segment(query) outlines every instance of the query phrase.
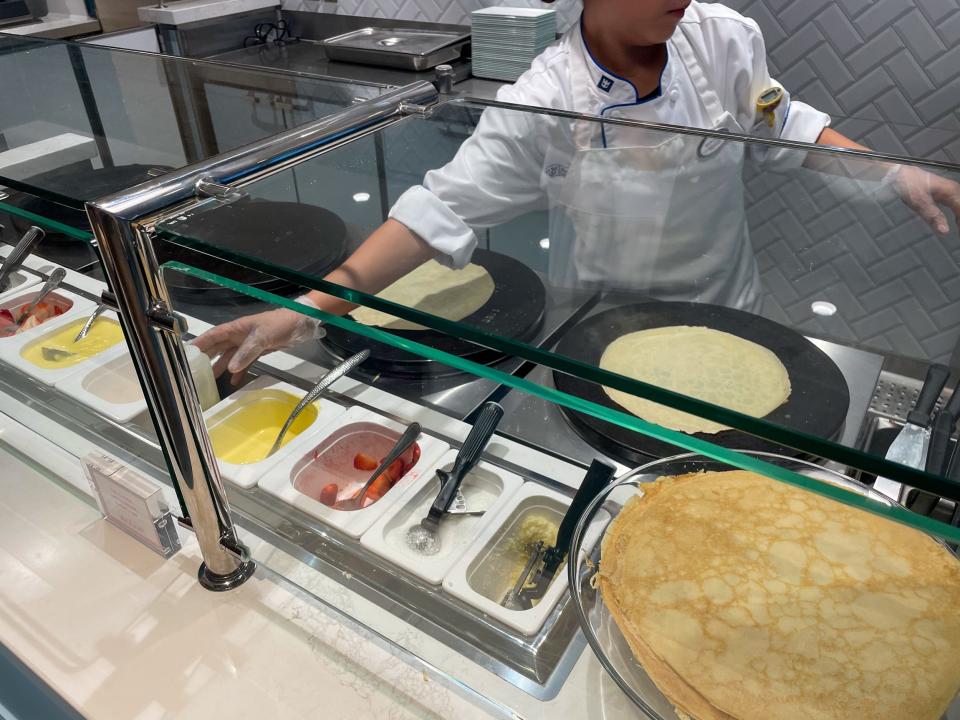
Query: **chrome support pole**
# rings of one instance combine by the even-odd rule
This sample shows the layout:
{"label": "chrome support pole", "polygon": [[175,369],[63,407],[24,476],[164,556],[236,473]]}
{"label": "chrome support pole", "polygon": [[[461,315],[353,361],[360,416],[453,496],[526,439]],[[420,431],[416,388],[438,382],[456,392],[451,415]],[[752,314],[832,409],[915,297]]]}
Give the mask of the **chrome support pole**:
{"label": "chrome support pole", "polygon": [[221,591],[237,587],[253,574],[255,566],[237,536],[181,338],[182,329],[173,310],[153,248],[149,230],[158,215],[183,202],[206,196],[236,199],[237,194],[230,184],[310,152],[398,115],[401,103],[429,103],[438,95],[432,83],[421,82],[398,89],[315,122],[164,175],[123,192],[86,204],[87,214],[97,240],[110,290],[103,298],[115,306],[178,494],[188,516],[181,521],[195,532],[204,560],[199,571],[199,581],[207,589]]}
{"label": "chrome support pole", "polygon": [[189,523],[197,537],[204,560],[199,569],[199,581],[208,590],[223,591],[237,587],[253,574],[255,567],[236,535],[214,454],[205,427],[196,389],[182,343],[180,326],[171,310],[169,298],[149,237],[135,225],[112,216],[96,206],[87,205],[87,213],[97,239],[106,274],[135,366],[139,375],[178,494],[189,516]]}

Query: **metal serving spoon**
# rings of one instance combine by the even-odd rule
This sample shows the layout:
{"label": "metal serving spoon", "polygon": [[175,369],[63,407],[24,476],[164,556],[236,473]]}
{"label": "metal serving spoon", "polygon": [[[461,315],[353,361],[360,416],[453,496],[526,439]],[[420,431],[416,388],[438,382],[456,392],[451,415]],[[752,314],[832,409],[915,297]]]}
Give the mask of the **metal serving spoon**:
{"label": "metal serving spoon", "polygon": [[32,314],[43,300],[59,286],[66,276],[66,270],[62,268],[57,268],[51,274],[45,283],[28,306],[19,316],[15,321],[19,325]]}
{"label": "metal serving spoon", "polygon": [[390,452],[373,472],[357,494],[348,499],[344,500],[340,508],[346,510],[355,510],[361,508],[363,499],[374,481],[417,440],[421,433],[422,429],[419,423],[413,422],[407,428],[398,440]]}
{"label": "metal serving spoon", "polygon": [[369,349],[364,349],[346,360],[324,375],[311,390],[307,392],[291,413],[286,420],[266,457],[269,457],[279,449],[285,436],[292,424],[305,408],[317,399],[322,392],[369,357],[370,353]]}
{"label": "metal serving spoon", "polygon": [[100,303],[96,308],[74,339],[74,342],[78,342],[84,339],[91,329],[97,319],[107,308],[106,304]]}

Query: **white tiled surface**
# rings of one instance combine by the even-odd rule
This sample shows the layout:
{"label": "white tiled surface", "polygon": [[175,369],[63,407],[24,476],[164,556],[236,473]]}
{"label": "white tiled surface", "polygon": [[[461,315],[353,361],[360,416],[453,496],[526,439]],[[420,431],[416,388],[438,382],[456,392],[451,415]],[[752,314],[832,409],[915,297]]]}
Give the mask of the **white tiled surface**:
{"label": "white tiled surface", "polygon": [[[781,183],[748,174],[747,208],[752,238],[761,265],[766,293],[764,314],[805,330],[908,355],[944,361],[954,358],[960,333],[960,243],[955,226],[949,239],[935,239],[925,225],[900,203],[851,203],[813,179],[783,176]],[[771,72],[796,96],[837,117],[835,128],[877,150],[960,163],[960,0],[727,0],[727,4],[757,21],[765,35]],[[841,309],[836,317],[818,320],[810,311],[811,301],[828,299]]]}

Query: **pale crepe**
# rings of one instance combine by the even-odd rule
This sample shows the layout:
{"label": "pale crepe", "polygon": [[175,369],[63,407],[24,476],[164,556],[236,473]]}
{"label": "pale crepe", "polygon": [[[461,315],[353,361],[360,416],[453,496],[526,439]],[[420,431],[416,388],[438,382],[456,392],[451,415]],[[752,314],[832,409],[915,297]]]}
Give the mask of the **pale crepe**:
{"label": "pale crepe", "polygon": [[[791,391],[790,379],[785,367],[773,352],[757,344],[731,334],[703,327],[669,326],[631,333],[620,337],[607,346],[600,360],[600,368],[755,417],[764,417],[787,400]],[[723,425],[605,386],[603,391],[615,402],[633,414],[663,427],[688,433],[716,433],[729,428]]]}
{"label": "pale crepe", "polygon": [[[494,292],[494,283],[486,268],[471,263],[459,270],[450,269],[431,259],[378,293],[377,297],[448,320],[459,321],[475,312],[485,305]],[[351,312],[351,316],[361,324],[396,330],[424,330],[424,326],[370,308],[360,307]]]}
{"label": "pale crepe", "polygon": [[606,604],[645,672],[680,711],[700,720],[846,720],[859,717],[874,720],[938,720],[960,688],[960,563],[942,546],[918,531],[753,473],[736,471],[663,478],[642,487],[642,495],[631,499],[610,526],[604,540],[597,583]]}

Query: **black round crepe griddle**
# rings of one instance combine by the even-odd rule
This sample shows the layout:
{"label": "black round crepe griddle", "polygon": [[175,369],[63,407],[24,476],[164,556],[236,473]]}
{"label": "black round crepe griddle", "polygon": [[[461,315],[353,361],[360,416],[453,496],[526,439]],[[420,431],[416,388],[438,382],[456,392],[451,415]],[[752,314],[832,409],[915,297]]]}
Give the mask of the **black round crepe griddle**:
{"label": "black round crepe griddle", "polygon": [[[787,401],[764,418],[771,423],[812,435],[833,439],[841,435],[849,404],[849,390],[840,370],[827,355],[799,333],[765,318],[735,309],[699,303],[655,301],[613,308],[587,318],[566,333],[555,349],[556,353],[597,367],[608,345],[623,335],[656,327],[679,326],[705,327],[728,333],[764,346],[774,353],[787,369],[791,384],[791,393]],[[681,453],[683,449],[622,427],[566,408],[561,409],[578,434],[594,447],[628,464],[636,464]],[[791,456],[800,456],[799,451],[732,429],[713,434],[697,433],[694,437],[731,449],[766,451]],[[554,370],[554,384],[561,391],[622,412],[628,412],[608,397],[600,385]]]}
{"label": "black round crepe griddle", "polygon": [[[346,228],[339,216],[321,207],[296,203],[244,198],[209,211],[197,213],[177,223],[177,232],[181,235],[204,240],[220,249],[272,265],[321,278],[341,263],[346,256]],[[299,289],[298,285],[243,266],[166,242],[157,251],[162,261],[177,260],[268,292],[283,294]],[[232,290],[216,287],[205,281],[180,273],[167,273],[166,280],[171,293],[195,301],[235,301],[240,297]]]}
{"label": "black round crepe griddle", "polygon": [[[528,339],[538,331],[542,325],[546,301],[545,287],[537,274],[523,263],[509,256],[483,249],[476,249],[470,262],[485,267],[494,282],[494,293],[484,306],[460,321],[463,325],[488,334],[520,341]],[[337,357],[343,358],[366,348],[370,348],[371,356],[363,365],[364,370],[397,375],[413,376],[427,374],[433,375],[456,374],[460,371],[384,343],[372,341],[358,334],[327,325],[324,342],[328,350]],[[388,330],[393,334],[481,364],[491,364],[503,358],[504,352],[481,346],[460,338],[429,329],[421,330]]]}
{"label": "black round crepe griddle", "polygon": [[[129,164],[112,167],[97,168],[70,166],[49,171],[32,177],[27,180],[32,186],[43,187],[46,191],[73,198],[79,196],[94,200],[154,179],[173,168],[138,164]],[[71,207],[39,197],[23,193],[11,198],[10,202],[25,210],[45,218],[88,232],[90,227],[84,210]],[[76,242],[76,239],[62,233],[47,229],[44,242]],[[22,234],[33,224],[29,221],[14,215],[12,224]]]}
{"label": "black round crepe griddle", "polygon": [[[346,229],[342,220],[332,212],[313,205],[244,198],[211,211],[198,213],[179,223],[177,231],[184,235],[208,240],[219,247],[278,266],[321,277],[341,263],[346,253]],[[50,191],[74,197],[81,187],[85,197],[97,198],[146,182],[168,171],[169,167],[132,164],[98,169],[70,167],[35,176],[31,181]],[[193,250],[162,241],[156,244],[155,249],[159,263],[175,260],[275,294],[286,295],[300,291],[300,285]],[[246,296],[181,273],[166,272],[165,279],[172,296],[190,302],[231,303],[247,301]],[[90,228],[84,211],[26,194],[19,194],[14,201],[19,207],[46,218],[89,232]],[[48,229],[43,242],[77,242],[73,237]],[[33,224],[29,220],[13,216],[13,227],[22,234]]]}

